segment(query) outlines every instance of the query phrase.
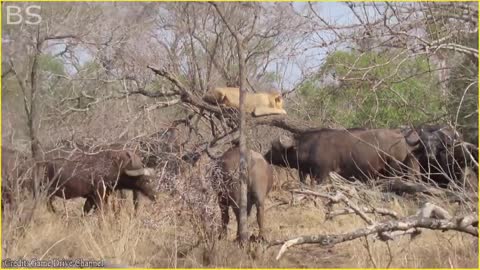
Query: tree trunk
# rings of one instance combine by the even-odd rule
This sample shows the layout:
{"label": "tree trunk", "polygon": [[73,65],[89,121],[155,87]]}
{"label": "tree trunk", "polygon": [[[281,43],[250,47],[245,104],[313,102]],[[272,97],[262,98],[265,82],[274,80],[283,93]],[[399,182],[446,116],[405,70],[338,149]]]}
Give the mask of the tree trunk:
{"label": "tree trunk", "polygon": [[246,67],[245,46],[249,39],[250,38],[241,37],[241,35],[233,29],[219,7],[215,2],[210,2],[214,7],[232,35],[234,36],[236,43],[239,65],[239,86],[240,90],[239,101],[239,118],[240,116],[239,134],[240,162],[239,167],[240,193],[240,203],[239,201],[240,213],[238,219],[238,234],[240,242],[244,242],[248,239],[247,216],[247,190],[248,176],[247,153],[245,134],[246,125],[245,110],[245,104],[244,104],[247,80],[246,79]]}
{"label": "tree trunk", "polygon": [[37,87],[38,58],[40,54],[39,48],[37,48],[36,54],[33,61],[30,78],[31,82],[30,89],[30,106],[29,115],[27,115],[28,123],[29,134],[31,142],[31,151],[33,159],[38,159],[40,154],[40,148],[39,143],[36,132],[37,119],[38,115],[36,103],[37,97],[37,92],[38,85]]}
{"label": "tree trunk", "polygon": [[[31,146],[31,153],[34,160],[41,160],[40,151],[40,144],[37,135],[36,131],[38,122],[37,119],[39,115],[37,109],[38,81],[37,83],[38,75],[38,63],[39,57],[41,53],[42,42],[39,38],[39,32],[37,35],[37,43],[35,47],[35,54],[33,60],[32,66],[30,72],[30,105],[28,110],[26,110],[27,116],[27,121],[30,140]],[[38,198],[40,191],[40,182],[42,177],[44,173],[42,165],[35,168],[33,178],[33,192],[34,198]],[[26,109],[28,104],[25,104]]]}
{"label": "tree trunk", "polygon": [[239,223],[238,230],[241,242],[245,242],[248,237],[247,218],[247,190],[248,176],[247,153],[245,134],[246,121],[245,116],[245,104],[246,84],[246,71],[245,62],[244,47],[243,42],[237,42],[237,47],[239,63],[239,81],[240,95],[239,99],[240,113],[239,140],[240,154],[240,188],[241,192],[240,201],[240,208]]}

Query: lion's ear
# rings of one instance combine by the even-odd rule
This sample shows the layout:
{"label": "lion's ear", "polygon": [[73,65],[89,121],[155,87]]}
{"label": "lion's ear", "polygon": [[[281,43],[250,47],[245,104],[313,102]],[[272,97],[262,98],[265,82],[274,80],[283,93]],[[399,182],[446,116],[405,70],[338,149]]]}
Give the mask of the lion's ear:
{"label": "lion's ear", "polygon": [[219,104],[225,105],[229,104],[228,99],[229,98],[225,95],[219,100]]}
{"label": "lion's ear", "polygon": [[280,95],[276,95],[275,99],[275,103],[277,103],[277,104],[282,102],[282,96]]}

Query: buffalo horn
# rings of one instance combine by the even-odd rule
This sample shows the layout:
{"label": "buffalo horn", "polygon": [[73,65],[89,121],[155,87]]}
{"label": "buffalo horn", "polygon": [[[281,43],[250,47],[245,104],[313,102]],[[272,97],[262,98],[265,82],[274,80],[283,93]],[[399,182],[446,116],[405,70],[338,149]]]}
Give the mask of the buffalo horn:
{"label": "buffalo horn", "polygon": [[293,146],[294,146],[295,142],[294,141],[291,137],[283,135],[278,140],[280,144],[283,148],[289,148]]}
{"label": "buffalo horn", "polygon": [[219,159],[222,156],[218,155],[220,156],[216,156],[210,152],[210,144],[207,144],[207,145],[206,149],[205,149],[208,156],[213,160]]}
{"label": "buffalo horn", "polygon": [[144,168],[144,175],[147,176],[154,176],[155,174],[155,172],[153,168]]}
{"label": "buffalo horn", "polygon": [[125,173],[129,176],[141,176],[146,175],[144,176],[149,176],[153,175],[153,169],[149,168],[140,168],[142,169],[132,170],[125,170]]}

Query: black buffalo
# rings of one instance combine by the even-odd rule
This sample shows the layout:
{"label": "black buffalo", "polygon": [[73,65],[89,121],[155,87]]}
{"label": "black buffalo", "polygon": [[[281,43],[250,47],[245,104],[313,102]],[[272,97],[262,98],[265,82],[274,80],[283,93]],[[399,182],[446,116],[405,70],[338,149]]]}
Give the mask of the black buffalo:
{"label": "black buffalo", "polygon": [[264,155],[271,164],[287,167],[298,168],[300,180],[304,182],[308,173],[318,183],[322,182],[330,172],[336,172],[346,178],[356,178],[362,180],[377,176],[382,173],[390,173],[404,172],[406,167],[410,166],[412,159],[411,153],[412,149],[406,142],[405,138],[400,130],[380,129],[367,130],[359,128],[346,130],[324,129],[301,133],[294,138],[283,136],[273,142],[270,151]]}
{"label": "black buffalo", "polygon": [[413,153],[420,166],[420,171],[424,180],[428,181],[430,180],[442,187],[448,186],[452,181],[458,183],[463,176],[464,168],[468,166],[478,170],[477,166],[478,162],[478,148],[471,144],[464,142],[462,135],[452,127],[444,125],[425,125],[412,128],[405,128],[403,132],[408,143],[416,148]]}
{"label": "black buffalo", "polygon": [[[84,212],[87,213],[95,206],[100,209],[112,191],[117,190],[127,189],[141,192],[152,200],[155,200],[155,193],[151,182],[154,171],[149,168],[144,168],[141,158],[133,152],[125,150],[114,150],[108,149],[93,153],[86,153],[82,151],[73,151],[67,156],[53,152],[44,164],[46,171],[44,183],[49,193],[55,196],[67,199],[82,197],[87,199],[84,206]],[[49,206],[53,211],[52,201],[54,196],[50,196]]]}

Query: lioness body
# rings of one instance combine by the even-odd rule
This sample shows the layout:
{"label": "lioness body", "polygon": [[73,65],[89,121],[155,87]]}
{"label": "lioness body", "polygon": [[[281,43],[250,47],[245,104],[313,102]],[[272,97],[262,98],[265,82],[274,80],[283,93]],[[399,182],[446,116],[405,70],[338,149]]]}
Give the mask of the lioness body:
{"label": "lioness body", "polygon": [[[252,113],[256,116],[271,114],[286,114],[286,112],[283,108],[283,100],[280,93],[273,93],[262,92],[258,93],[246,93],[245,104],[245,109],[247,113]],[[239,109],[239,103],[240,95],[239,88],[223,87],[219,87],[207,92],[203,99],[212,104],[217,104]]]}

